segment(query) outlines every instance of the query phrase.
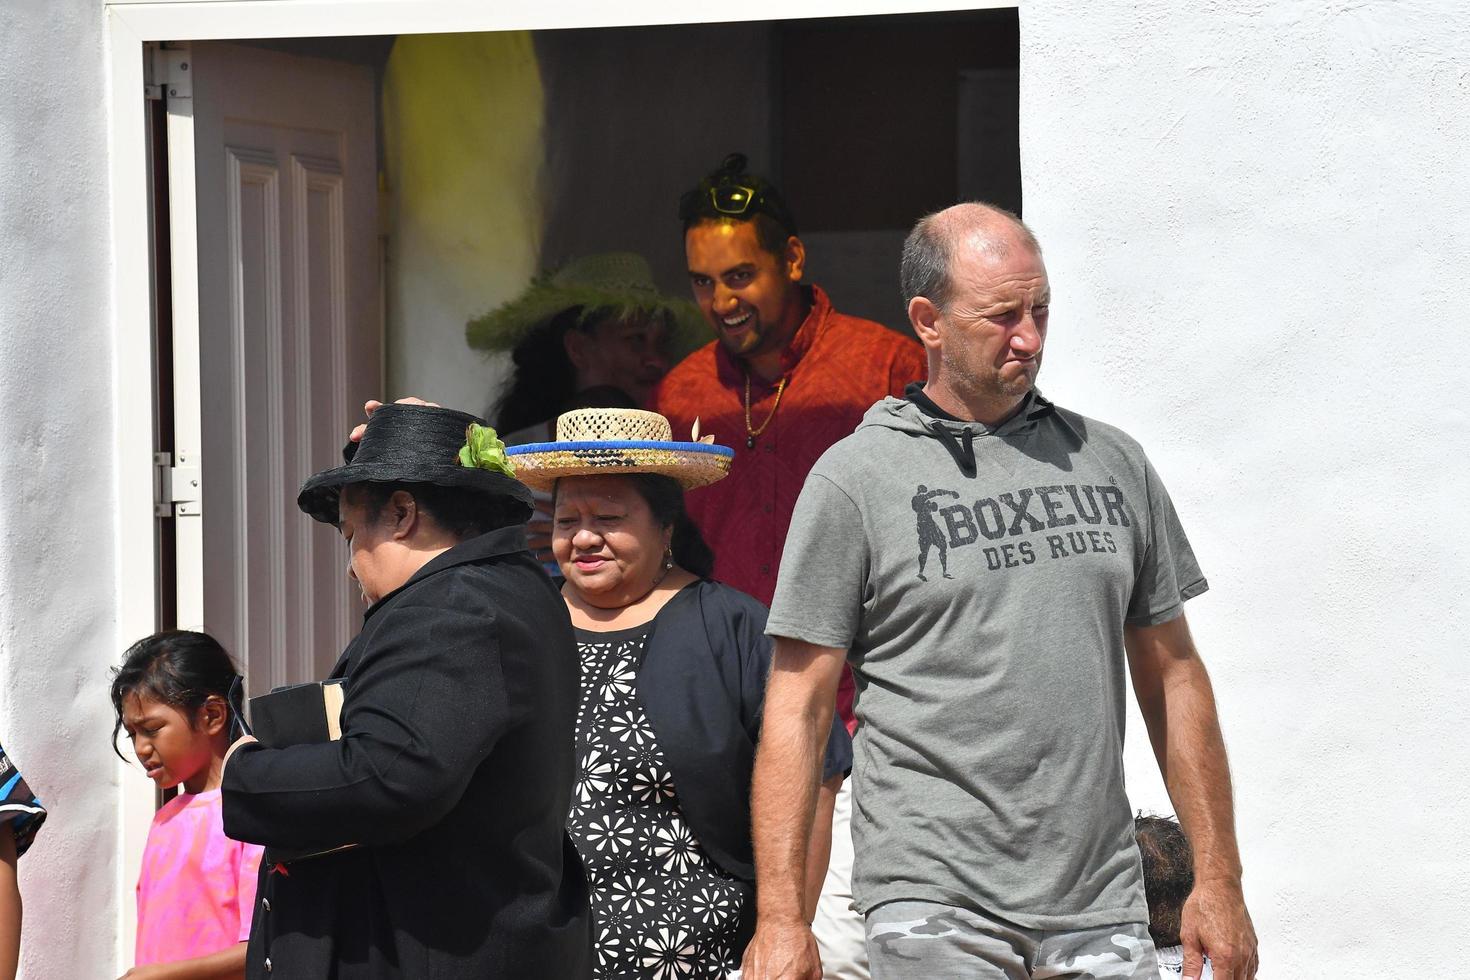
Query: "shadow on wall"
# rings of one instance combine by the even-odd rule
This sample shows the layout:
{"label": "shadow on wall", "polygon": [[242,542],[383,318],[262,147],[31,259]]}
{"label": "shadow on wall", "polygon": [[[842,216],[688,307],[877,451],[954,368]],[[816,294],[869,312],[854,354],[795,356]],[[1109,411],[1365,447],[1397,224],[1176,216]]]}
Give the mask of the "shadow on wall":
{"label": "shadow on wall", "polygon": [[539,267],[543,213],[540,177],[543,153],[543,88],[530,34],[522,32],[401,36],[392,47],[383,83],[384,180],[387,191],[388,246],[386,259],[387,367],[390,395],[422,394],[478,413],[492,400],[505,374],[504,358],[487,358],[466,348],[465,322],[518,294]]}

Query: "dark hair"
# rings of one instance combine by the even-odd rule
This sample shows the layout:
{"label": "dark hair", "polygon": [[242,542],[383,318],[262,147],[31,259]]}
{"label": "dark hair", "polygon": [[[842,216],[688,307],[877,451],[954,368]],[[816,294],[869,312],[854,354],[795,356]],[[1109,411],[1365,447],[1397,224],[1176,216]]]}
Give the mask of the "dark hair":
{"label": "dark hair", "polygon": [[572,329],[589,330],[600,319],[595,311],[584,317],[584,307],[571,307],[531,330],[512,350],[511,358],[514,369],[508,389],[487,414],[495,419],[494,426],[502,436],[553,417],[560,405],[576,393],[576,372],[565,350],[563,337]]}
{"label": "dark hair", "polygon": [[[612,307],[587,309],[580,306],[567,309],[532,329],[511,352],[513,371],[507,390],[486,413],[502,437],[579,407],[641,407],[632,396],[619,388],[604,384],[582,392],[577,389],[576,370],[566,352],[564,338],[571,329],[589,333],[601,324],[621,317],[620,311]],[[674,326],[667,314],[653,314],[642,317],[655,322],[662,319],[672,333]]]}
{"label": "dark hair", "polygon": [[1149,930],[1156,946],[1175,946],[1181,943],[1179,934],[1182,907],[1194,885],[1192,850],[1188,840],[1176,821],[1166,817],[1140,815],[1135,818],[1135,834],[1140,854],[1150,921]]}
{"label": "dark hair", "polygon": [[[647,505],[659,527],[672,527],[670,544],[673,560],[681,567],[702,579],[712,576],[715,557],[713,551],[687,513],[683,489],[677,481],[670,477],[658,474],[637,473],[625,475]],[[553,490],[553,500],[562,483],[559,479]]]}
{"label": "dark hair", "polygon": [[557,408],[556,415],[580,409],[594,408],[642,409],[635,399],[620,388],[613,385],[595,385],[575,393]]}
{"label": "dark hair", "polygon": [[[788,238],[799,235],[794,216],[775,185],[763,177],[747,172],[747,157],[739,152],[729,154],[718,168],[681,196],[679,206],[679,216],[685,232],[696,225],[706,222],[730,224],[753,222],[760,247],[780,258],[784,256]],[[717,188],[732,185],[749,188],[755,193],[745,214],[734,215],[720,210],[715,206],[711,191]]]}
{"label": "dark hair", "polygon": [[[940,219],[946,214],[942,211],[926,215],[917,222],[904,241],[900,267],[901,297],[905,311],[913,298],[923,295],[942,311],[950,301],[953,230],[942,226],[953,222]],[[983,202],[969,202],[991,216],[1007,219],[1014,224],[1022,241],[1037,254],[1041,255],[1041,248],[1033,233],[1014,212]],[[1002,255],[1009,247],[1004,241],[996,240],[989,250]]]}
{"label": "dark hair", "polygon": [[365,508],[370,522],[376,522],[396,491],[403,491],[412,496],[419,511],[428,514],[438,526],[461,541],[504,527],[523,524],[525,510],[522,504],[509,498],[480,493],[461,487],[448,487],[435,484],[404,482],[385,483],[366,481],[345,486],[348,500],[354,505]]}
{"label": "dark hair", "polygon": [[134,643],[125,653],[122,664],[112,671],[111,700],[116,714],[112,738],[114,752],[124,759],[117,743],[123,724],[123,701],[130,696],[147,697],[178,709],[187,716],[192,727],[198,709],[213,695],[225,700],[232,713],[232,730],[242,711],[243,685],[237,685],[238,672],[234,660],[212,636],[199,632],[178,630],[159,632]]}

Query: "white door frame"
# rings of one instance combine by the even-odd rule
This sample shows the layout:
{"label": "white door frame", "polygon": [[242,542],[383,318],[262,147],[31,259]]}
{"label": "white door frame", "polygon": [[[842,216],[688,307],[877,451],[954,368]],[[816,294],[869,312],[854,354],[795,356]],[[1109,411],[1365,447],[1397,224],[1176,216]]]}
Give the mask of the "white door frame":
{"label": "white door frame", "polygon": [[[154,512],[153,417],[149,215],[146,132],[144,112],[144,42],[252,38],[443,33],[652,25],[739,20],[748,21],[933,12],[1016,7],[1021,0],[746,0],[736,9],[708,4],[692,7],[684,0],[627,0],[615,5],[602,0],[555,0],[551,2],[487,3],[483,0],[103,0],[108,36],[107,56],[111,225],[111,289],[115,369],[113,406],[118,510],[114,521],[116,554],[129,557],[117,571],[118,647],[155,630]],[[122,792],[119,826],[118,896],[131,895],[153,809],[153,787],[128,771],[119,775]],[[130,963],[135,925],[133,902],[118,901],[118,964]],[[197,283],[174,283],[175,297],[197,294]],[[175,311],[197,323],[197,307]]]}

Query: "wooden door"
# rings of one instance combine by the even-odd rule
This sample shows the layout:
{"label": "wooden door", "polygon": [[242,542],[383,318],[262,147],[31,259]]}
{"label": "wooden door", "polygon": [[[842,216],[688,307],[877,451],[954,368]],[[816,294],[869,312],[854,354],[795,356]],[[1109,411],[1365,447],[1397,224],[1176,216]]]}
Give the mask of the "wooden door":
{"label": "wooden door", "polygon": [[176,443],[179,467],[197,467],[200,489],[197,514],[181,509],[179,538],[179,624],[200,625],[221,639],[245,666],[251,693],[322,676],[347,642],[357,621],[358,599],[345,577],[346,549],[334,532],[300,514],[294,499],[305,477],[340,461],[340,449],[364,399],[382,390],[374,77],[363,67],[230,44],[196,42],[174,57],[188,83],[169,92],[170,194],[173,237]]}

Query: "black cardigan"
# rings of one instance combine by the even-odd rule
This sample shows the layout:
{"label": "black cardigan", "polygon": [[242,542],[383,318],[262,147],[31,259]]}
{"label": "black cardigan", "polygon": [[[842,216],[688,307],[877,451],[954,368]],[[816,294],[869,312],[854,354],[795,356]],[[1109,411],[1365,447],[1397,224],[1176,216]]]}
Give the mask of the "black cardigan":
{"label": "black cardigan", "polygon": [[356,842],[362,847],[289,864],[286,875],[263,868],[247,958],[250,978],[334,978],[338,980],[590,978],[590,918],[582,866],[564,830],[575,773],[574,729],[580,677],[575,642],[564,603],[525,546],[524,528],[515,526],[475,538],[431,560],[403,586],[368,609],[361,633],[342,654],[331,676],[348,678],[340,741],[275,749],[245,745],[230,759],[222,779],[225,833],[236,839],[287,849],[324,848]]}
{"label": "black cardigan", "polygon": [[[683,589],[658,612],[637,678],[638,695],[669,764],[683,811],[702,847],[725,872],[753,883],[755,877],[750,827],[750,782],[773,643],[764,633],[768,610],[755,599],[733,588],[703,580]],[[824,763],[823,780],[852,769],[852,744],[840,718],[834,716]]]}

